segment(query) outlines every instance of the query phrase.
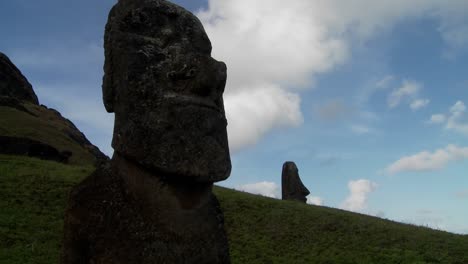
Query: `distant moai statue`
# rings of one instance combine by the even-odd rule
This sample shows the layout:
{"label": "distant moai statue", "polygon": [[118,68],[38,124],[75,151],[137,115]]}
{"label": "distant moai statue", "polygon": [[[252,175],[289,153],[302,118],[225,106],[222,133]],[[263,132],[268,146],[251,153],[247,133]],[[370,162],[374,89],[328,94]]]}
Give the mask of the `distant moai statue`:
{"label": "distant moai statue", "polygon": [[306,196],[310,194],[309,190],[305,187],[300,178],[298,173],[298,169],[295,163],[291,161],[288,161],[283,164],[282,171],[282,200],[295,200],[300,201],[306,203],[307,199]]}
{"label": "distant moai statue", "polygon": [[104,104],[108,112],[116,113],[112,145],[115,152],[110,162],[104,164],[72,190],[65,215],[64,237],[61,264],[136,264],[147,263],[188,264],[230,264],[228,241],[224,227],[224,217],[217,199],[212,192],[213,183],[229,178],[231,165],[226,128],[227,124],[222,96],[226,80],[226,65],[211,57],[211,44],[200,21],[190,12],[168,1],[160,0],[120,0],[110,11],[104,38],[105,56],[103,87]]}

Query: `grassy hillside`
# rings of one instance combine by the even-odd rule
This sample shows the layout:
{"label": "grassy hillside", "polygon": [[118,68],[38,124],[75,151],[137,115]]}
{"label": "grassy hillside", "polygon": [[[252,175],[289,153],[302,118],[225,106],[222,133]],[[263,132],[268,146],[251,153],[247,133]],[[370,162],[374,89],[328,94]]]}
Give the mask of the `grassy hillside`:
{"label": "grassy hillside", "polygon": [[[232,262],[245,264],[256,263],[459,263],[468,264],[468,237],[388,221],[334,209],[276,200],[217,187],[215,191],[225,212],[225,220],[231,248]],[[31,158],[0,155],[0,264],[57,263],[59,255],[63,213],[67,193],[70,187],[89,174],[93,168],[89,166],[74,166],[39,160]]]}
{"label": "grassy hillside", "polygon": [[0,155],[0,263],[4,264],[17,263],[36,263],[57,263],[63,223],[63,215],[67,194],[70,188],[94,169],[90,166],[73,166],[31,158]]}
{"label": "grassy hillside", "polygon": [[72,152],[73,154],[69,160],[70,164],[91,164],[95,162],[95,158],[89,148],[87,144],[81,145],[77,143],[78,133],[79,133],[73,125],[60,116],[55,111],[29,103],[24,103],[24,107],[29,111],[27,112],[10,107],[0,106],[0,135],[4,136],[21,137],[39,141],[54,147],[59,151],[63,151],[67,150]]}
{"label": "grassy hillside", "polygon": [[231,253],[235,263],[369,263],[468,263],[468,237],[411,225],[403,224],[369,216],[331,208],[302,204],[290,201],[283,201],[235,191],[218,187],[215,192],[219,198],[225,214],[226,227],[230,241]]}

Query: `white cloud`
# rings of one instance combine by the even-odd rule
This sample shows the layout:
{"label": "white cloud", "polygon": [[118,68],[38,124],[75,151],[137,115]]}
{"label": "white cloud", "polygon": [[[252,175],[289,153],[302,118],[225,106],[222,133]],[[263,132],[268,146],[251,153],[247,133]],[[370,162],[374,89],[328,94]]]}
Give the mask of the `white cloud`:
{"label": "white cloud", "polygon": [[458,101],[451,107],[450,112],[452,112],[454,114],[458,114],[466,111],[466,107],[465,105],[462,101]]}
{"label": "white cloud", "polygon": [[321,206],[325,203],[324,202],[322,198],[310,195],[308,196],[307,197],[307,204],[309,204]]}
{"label": "white cloud", "polygon": [[389,75],[387,76],[386,76],[382,79],[380,80],[376,83],[376,87],[379,89],[384,89],[388,87],[391,82],[395,79],[394,76]]}
{"label": "white cloud", "polygon": [[364,125],[353,125],[350,127],[352,132],[359,135],[367,134],[372,132],[372,129]]}
{"label": "white cloud", "polygon": [[307,12],[312,7],[304,0],[288,3],[281,1],[259,1],[235,0],[221,1],[215,0],[209,2],[209,9],[198,13],[213,44],[213,57],[225,61],[228,65],[228,78],[225,96],[226,111],[229,124],[228,129],[230,145],[234,152],[239,149],[254,144],[267,132],[278,127],[295,126],[302,124],[302,115],[300,109],[300,97],[292,88],[300,86],[310,86],[315,74],[328,71],[347,57],[347,47],[342,40],[328,36],[328,29]]}
{"label": "white cloud", "polygon": [[427,106],[430,102],[430,100],[428,99],[417,99],[412,102],[411,101],[410,108],[413,110],[418,110]]}
{"label": "white cloud", "polygon": [[447,166],[449,162],[454,161],[458,161],[468,159],[468,147],[459,147],[455,145],[449,145],[445,148],[436,150],[433,152],[425,151],[409,156],[405,156],[388,166],[385,171],[390,174],[394,174],[404,172],[411,172],[430,171],[439,170]]}
{"label": "white cloud", "polygon": [[355,181],[350,181],[348,184],[348,188],[350,192],[348,196],[345,201],[341,204],[341,208],[352,211],[361,211],[367,208],[368,195],[372,192],[376,190],[377,184],[371,181],[364,179],[360,179]]}
{"label": "white cloud", "polygon": [[229,142],[231,151],[235,152],[241,148],[252,145],[271,129],[284,126],[297,126],[303,123],[303,118],[300,109],[300,97],[296,94],[291,93],[273,85],[269,86],[266,83],[264,87],[252,87],[252,91],[246,90],[242,90],[225,97],[226,114],[229,123],[228,128]]}
{"label": "white cloud", "polygon": [[457,101],[450,109],[449,113],[446,115],[442,114],[438,114],[432,115],[428,123],[433,124],[445,124],[445,129],[450,130],[466,135],[468,135],[468,116],[466,113],[466,108],[465,104],[461,101]]}
{"label": "white cloud", "polygon": [[433,115],[432,115],[429,121],[430,124],[440,124],[445,122],[446,120],[446,116],[443,114],[435,114]]}
{"label": "white cloud", "polygon": [[447,7],[439,10],[439,16],[444,18],[441,23],[438,29],[440,31],[441,35],[447,46],[443,54],[444,57],[452,60],[459,51],[465,49],[468,45],[468,16],[466,16],[466,11],[468,8],[468,2],[464,0],[452,0],[449,5],[445,6]]}
{"label": "white cloud", "polygon": [[407,98],[411,98],[415,96],[421,90],[422,86],[421,84],[415,81],[409,80],[403,80],[403,82],[402,86],[397,89],[396,89],[389,95],[388,100],[388,105],[391,109],[397,106],[401,103],[401,101]]}
{"label": "white cloud", "polygon": [[237,190],[238,190],[254,194],[262,195],[268,197],[275,198],[279,198],[279,195],[280,191],[278,186],[276,183],[272,182],[263,181],[263,182],[254,183],[242,185],[235,188]]}
{"label": "white cloud", "polygon": [[453,130],[460,133],[467,135],[468,135],[468,121],[466,118],[466,108],[465,104],[461,101],[457,101],[451,108],[450,110],[451,114],[447,121],[446,128],[446,129]]}
{"label": "white cloud", "polygon": [[[355,0],[346,1],[338,0],[323,1],[313,0],[293,0],[289,1],[277,0],[209,0],[207,9],[197,13],[205,28],[213,44],[213,57],[226,62],[228,66],[228,78],[225,96],[226,109],[229,123],[228,131],[233,151],[256,143],[267,132],[278,127],[293,126],[301,124],[300,102],[297,87],[312,87],[315,77],[319,74],[330,71],[347,60],[353,43],[361,43],[377,33],[385,32],[397,23],[411,17],[429,16],[439,18],[444,27],[440,27],[441,34],[445,34],[459,24],[443,22],[461,16],[457,10],[465,6],[464,0],[455,0],[450,2],[431,0],[419,0],[411,1],[403,0],[387,1]],[[264,96],[271,93],[277,95],[287,95],[280,105],[275,105],[281,97],[275,96]],[[458,42],[457,38],[446,38],[447,42]],[[383,86],[390,81],[390,77],[379,84]],[[398,94],[391,104],[400,100]],[[286,113],[282,112],[283,107],[287,109]],[[449,8],[456,4],[457,8]],[[266,120],[261,119],[266,116]]]}

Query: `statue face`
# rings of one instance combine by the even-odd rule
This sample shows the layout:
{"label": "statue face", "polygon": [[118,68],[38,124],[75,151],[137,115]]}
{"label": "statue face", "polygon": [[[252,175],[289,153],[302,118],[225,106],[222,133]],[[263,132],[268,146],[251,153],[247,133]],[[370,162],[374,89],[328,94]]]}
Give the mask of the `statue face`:
{"label": "statue face", "polygon": [[156,0],[145,0],[136,7],[121,0],[112,10],[106,27],[105,44],[106,54],[105,73],[103,86],[104,100],[107,110],[115,113],[115,122],[113,144],[115,151],[139,163],[148,169],[169,177],[186,177],[196,181],[209,182],[224,180],[229,176],[231,168],[226,128],[227,124],[222,97],[226,80],[226,65],[211,58],[211,44],[199,20],[189,12],[169,2]]}
{"label": "statue face", "polygon": [[283,166],[282,176],[283,186],[284,191],[287,196],[300,201],[306,202],[307,198],[306,198],[310,193],[308,189],[304,185],[301,180],[299,176],[298,169],[294,162],[286,162]]}

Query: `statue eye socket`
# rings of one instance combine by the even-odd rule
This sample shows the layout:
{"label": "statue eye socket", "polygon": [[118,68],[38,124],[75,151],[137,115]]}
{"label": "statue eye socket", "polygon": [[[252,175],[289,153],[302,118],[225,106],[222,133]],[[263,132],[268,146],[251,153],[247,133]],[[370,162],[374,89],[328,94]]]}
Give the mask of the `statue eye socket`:
{"label": "statue eye socket", "polygon": [[192,68],[187,72],[187,76],[188,78],[193,77],[195,76],[197,71],[196,72],[196,68]]}

